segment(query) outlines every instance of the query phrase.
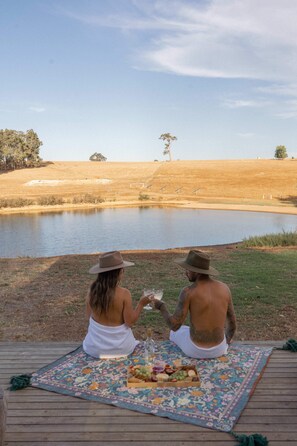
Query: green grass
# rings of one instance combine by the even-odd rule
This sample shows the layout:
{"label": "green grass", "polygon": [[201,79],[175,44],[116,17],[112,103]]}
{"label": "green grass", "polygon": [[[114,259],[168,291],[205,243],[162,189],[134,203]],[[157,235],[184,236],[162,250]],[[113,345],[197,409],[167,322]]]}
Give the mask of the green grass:
{"label": "green grass", "polygon": [[[98,262],[98,254],[92,255],[72,255],[53,258],[40,258],[0,259],[0,267],[2,274],[0,280],[0,324],[3,340],[73,340],[82,341],[88,323],[85,317],[85,297],[88,289],[94,278],[88,272],[89,268]],[[296,338],[297,302],[297,248],[243,248],[241,244],[202,249],[211,255],[211,263],[220,273],[218,279],[228,284],[231,290],[238,322],[236,340],[264,340]],[[187,249],[177,250],[145,251],[123,252],[124,259],[134,262],[135,266],[125,270],[122,286],[127,287],[131,292],[134,305],[139,301],[144,288],[164,288],[163,299],[171,313],[175,309],[180,291],[184,287],[189,283],[184,270],[173,261],[178,257],[186,257]],[[145,336],[146,328],[152,327],[156,338],[167,339],[169,330],[159,312],[144,310],[133,328],[137,338]],[[47,323],[41,320],[41,314],[47,315]]]}
{"label": "green grass", "polygon": [[284,230],[282,233],[274,234],[267,234],[263,236],[258,236],[250,237],[244,240],[242,244],[243,247],[267,247],[290,246],[297,246],[297,231],[285,232]]}
{"label": "green grass", "polygon": [[[214,254],[212,263],[220,273],[218,279],[228,284],[231,290],[239,324],[253,332],[261,339],[261,330],[269,332],[269,327],[283,322],[279,314],[291,310],[297,312],[297,295],[296,291],[297,275],[297,250],[261,251],[254,249],[240,249],[231,250],[223,256]],[[136,303],[140,297],[143,288],[155,287],[164,289],[164,295],[163,299],[166,303],[169,310],[174,311],[180,290],[189,283],[183,270],[173,263],[174,257],[170,258],[161,254],[157,262],[137,261],[134,255],[132,261],[136,261],[136,266],[127,271],[124,283],[131,291]],[[156,332],[164,330],[164,323],[158,311],[145,311],[137,324],[145,326],[152,326]],[[292,332],[291,336],[296,337]]]}

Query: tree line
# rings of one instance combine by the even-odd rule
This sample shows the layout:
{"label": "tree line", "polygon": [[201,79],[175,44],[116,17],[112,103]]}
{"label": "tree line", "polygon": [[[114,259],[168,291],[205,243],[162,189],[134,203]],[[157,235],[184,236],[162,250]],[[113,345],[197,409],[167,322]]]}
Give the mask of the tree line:
{"label": "tree line", "polygon": [[39,151],[42,144],[36,132],[31,129],[25,132],[7,129],[0,129],[0,170],[12,170],[27,167],[36,167],[40,165],[42,160],[39,155]]}

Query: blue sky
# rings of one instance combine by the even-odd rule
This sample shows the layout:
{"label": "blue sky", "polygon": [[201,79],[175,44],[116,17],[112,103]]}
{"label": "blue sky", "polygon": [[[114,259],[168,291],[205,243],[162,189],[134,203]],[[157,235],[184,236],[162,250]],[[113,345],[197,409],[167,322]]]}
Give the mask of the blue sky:
{"label": "blue sky", "polygon": [[286,145],[289,156],[297,156],[297,2],[293,0],[25,0],[0,0],[0,49],[1,59],[0,82],[0,127],[21,130],[34,129],[42,140],[41,157],[46,160],[87,160],[93,152],[101,152],[110,161],[137,161],[164,160],[162,142],[158,138],[162,133],[169,132],[177,137],[172,148],[174,159],[225,159],[272,158],[277,144]]}

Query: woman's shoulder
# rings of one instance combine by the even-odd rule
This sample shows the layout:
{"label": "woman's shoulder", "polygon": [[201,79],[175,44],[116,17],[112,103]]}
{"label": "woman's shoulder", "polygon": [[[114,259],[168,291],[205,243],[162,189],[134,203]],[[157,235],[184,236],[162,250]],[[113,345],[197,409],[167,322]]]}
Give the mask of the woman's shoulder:
{"label": "woman's shoulder", "polygon": [[123,296],[131,296],[131,295],[130,291],[126,288],[125,288],[118,286],[117,288],[117,292]]}

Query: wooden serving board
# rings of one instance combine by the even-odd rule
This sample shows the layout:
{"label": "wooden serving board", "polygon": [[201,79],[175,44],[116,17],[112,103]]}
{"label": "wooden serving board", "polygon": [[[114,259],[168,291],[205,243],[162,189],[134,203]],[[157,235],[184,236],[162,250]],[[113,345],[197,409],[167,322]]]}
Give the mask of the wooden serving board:
{"label": "wooden serving board", "polygon": [[129,378],[133,377],[128,370],[127,383],[127,387],[144,388],[168,387],[200,387],[201,383],[199,377],[199,375],[195,366],[181,366],[177,368],[179,369],[177,370],[194,370],[199,380],[195,381],[159,381],[155,382],[151,381],[131,382],[129,382]]}

